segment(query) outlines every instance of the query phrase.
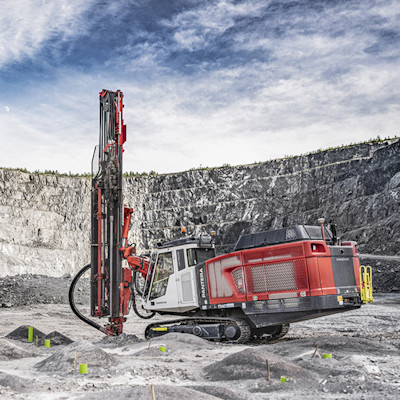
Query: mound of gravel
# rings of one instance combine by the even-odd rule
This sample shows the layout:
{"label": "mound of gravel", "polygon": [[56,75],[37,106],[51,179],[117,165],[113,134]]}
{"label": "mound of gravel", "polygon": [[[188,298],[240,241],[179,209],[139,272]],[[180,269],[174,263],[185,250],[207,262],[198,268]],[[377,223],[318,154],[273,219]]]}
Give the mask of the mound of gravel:
{"label": "mound of gravel", "polygon": [[55,353],[44,360],[34,365],[34,367],[41,372],[64,373],[73,372],[74,361],[75,357],[75,352],[77,352],[77,363],[83,363],[88,365],[88,373],[97,373],[116,365],[118,363],[115,357],[107,353],[100,348],[85,340],[82,340],[71,344],[62,348]]}
{"label": "mound of gravel", "polygon": [[344,354],[353,353],[364,354],[368,348],[368,353],[378,355],[389,352],[396,352],[399,350],[390,343],[378,341],[372,342],[370,340],[359,337],[343,336],[323,336],[319,337],[315,337],[311,340],[307,339],[302,339],[291,342],[292,341],[279,342],[268,347],[268,350],[282,356],[293,355],[303,351],[303,349],[313,350],[318,342],[320,352],[333,353],[335,357]]}
{"label": "mound of gravel", "polygon": [[[60,278],[47,276],[38,274],[25,274],[21,275],[0,277],[0,307],[9,308],[9,307],[30,305],[35,304],[68,304],[68,295],[70,284],[72,280],[71,276],[67,274]],[[75,292],[75,304],[89,304],[90,283],[89,279],[82,278],[78,283]]]}
{"label": "mound of gravel", "polygon": [[105,336],[102,340],[98,342],[98,344],[103,345],[107,345],[107,347],[119,347],[137,343],[144,342],[145,340],[137,337],[136,335],[132,334],[126,334],[124,333],[118,336]]}
{"label": "mound of gravel", "polygon": [[200,392],[214,396],[219,399],[228,400],[243,400],[244,398],[243,393],[238,393],[226,388],[218,386],[204,385],[199,386],[195,385],[196,386],[190,386],[190,388],[196,390]]}
{"label": "mound of gravel", "polygon": [[[21,325],[21,326],[17,328],[13,331],[6,335],[6,338],[10,339],[17,340],[24,342],[28,342],[28,332],[30,325]],[[34,327],[33,328],[33,340],[35,341],[36,336],[40,339],[44,338],[46,336],[45,333]]]}
{"label": "mound of gravel", "polygon": [[37,355],[36,354],[23,349],[5,339],[0,339],[0,346],[1,350],[0,355],[0,361],[12,360],[19,359],[27,357],[34,357]]}
{"label": "mound of gravel", "polygon": [[[194,356],[202,354],[203,350],[215,349],[212,343],[205,340],[194,335],[183,333],[168,333],[168,334],[152,339],[150,344],[150,348],[147,347],[135,353],[134,356],[158,357],[168,355],[173,355],[177,356],[188,355]],[[166,352],[161,352],[157,349],[162,345],[166,347]]]}
{"label": "mound of gravel", "polygon": [[204,368],[204,371],[209,379],[213,381],[225,381],[249,379],[257,379],[261,378],[266,379],[267,373],[266,360],[268,359],[270,367],[270,373],[271,379],[280,379],[281,376],[287,376],[293,378],[312,378],[309,372],[303,368],[275,354],[268,353],[264,350],[258,349],[245,349],[245,350],[232,354],[223,359]]}
{"label": "mound of gravel", "polygon": [[61,333],[57,331],[53,331],[40,340],[39,343],[40,345],[44,345],[44,341],[46,340],[50,340],[51,342],[51,346],[68,345],[74,342],[69,338]]}
{"label": "mound of gravel", "polygon": [[[86,393],[73,397],[74,400],[103,400],[107,398],[115,398],[119,400],[146,399],[151,399],[152,397],[150,383],[149,385],[133,386],[128,389],[120,389],[116,388],[112,390],[99,392],[100,393]],[[187,387],[164,385],[154,385],[155,399],[181,399],[210,400],[216,400],[221,398],[198,391]]]}
{"label": "mound of gravel", "polygon": [[179,344],[179,346],[189,346],[193,348],[199,348],[197,349],[206,348],[215,348],[212,343],[200,337],[196,336],[192,334],[182,333],[176,333],[172,332],[157,338],[152,339],[154,342],[161,341],[175,343]]}
{"label": "mound of gravel", "polygon": [[8,387],[17,392],[31,392],[32,390],[36,385],[34,381],[24,378],[23,378],[2,372],[0,372],[0,386],[4,387]]}

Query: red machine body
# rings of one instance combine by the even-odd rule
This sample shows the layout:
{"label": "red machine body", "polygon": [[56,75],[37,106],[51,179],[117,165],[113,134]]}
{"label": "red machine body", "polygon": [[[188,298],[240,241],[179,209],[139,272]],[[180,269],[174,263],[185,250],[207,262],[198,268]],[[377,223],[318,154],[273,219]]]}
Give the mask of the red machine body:
{"label": "red machine body", "polygon": [[[332,262],[332,256],[330,248],[325,241],[307,241],[302,241],[240,251],[222,255],[206,262],[209,299],[209,304],[219,304],[229,302],[255,301],[282,298],[282,292],[289,298],[312,296],[334,295],[338,294],[338,289],[335,283]],[[356,242],[345,242],[341,245],[350,247],[352,252],[351,262],[353,266],[356,288],[360,291],[359,273],[360,263]]]}

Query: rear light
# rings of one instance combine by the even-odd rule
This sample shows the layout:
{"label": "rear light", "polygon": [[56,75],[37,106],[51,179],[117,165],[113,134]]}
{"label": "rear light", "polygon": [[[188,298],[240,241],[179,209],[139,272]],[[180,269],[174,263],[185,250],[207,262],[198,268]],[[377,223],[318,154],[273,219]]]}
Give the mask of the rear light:
{"label": "rear light", "polygon": [[300,293],[300,297],[306,297],[306,292],[305,291],[301,291]]}

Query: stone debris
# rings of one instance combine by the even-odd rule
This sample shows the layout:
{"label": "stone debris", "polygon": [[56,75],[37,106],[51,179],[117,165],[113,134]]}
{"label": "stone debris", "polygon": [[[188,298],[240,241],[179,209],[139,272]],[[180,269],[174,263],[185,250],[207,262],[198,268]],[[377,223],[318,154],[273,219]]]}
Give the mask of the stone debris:
{"label": "stone debris", "polygon": [[381,373],[379,367],[374,365],[364,365],[363,368],[366,373],[372,375],[380,375]]}
{"label": "stone debris", "polygon": [[73,341],[69,338],[61,333],[57,331],[54,331],[48,334],[39,341],[39,345],[44,345],[44,341],[46,340],[50,340],[51,342],[51,346],[67,345],[73,343]]}
{"label": "stone debris", "polygon": [[9,388],[17,392],[29,392],[36,388],[37,386],[35,381],[25,378],[21,378],[17,376],[9,374],[2,372],[0,372],[0,387]]}
{"label": "stone debris", "polygon": [[88,365],[88,370],[89,374],[96,373],[110,368],[118,364],[117,359],[97,346],[85,340],[82,340],[71,344],[62,348],[52,355],[38,363],[33,367],[42,372],[48,372],[58,374],[73,372],[75,353],[77,351],[77,363],[83,363]]}
{"label": "stone debris", "polygon": [[[37,304],[68,304],[68,296],[69,288],[72,278],[68,275],[59,278],[36,274],[24,274],[22,275],[8,276],[0,278],[0,307],[7,308],[15,306],[23,306]],[[89,279],[82,278],[77,286],[75,293],[75,300],[76,304],[89,304]]]}
{"label": "stone debris", "polygon": [[[201,357],[203,351],[215,348],[212,342],[207,341],[194,335],[183,333],[176,333],[172,332],[152,339],[149,347],[144,348],[136,353],[135,356],[156,357],[168,356],[172,355],[176,357],[179,357],[183,355],[190,355],[196,357]],[[166,352],[160,352],[158,347],[162,345],[166,347]]]}
{"label": "stone debris", "polygon": [[[393,294],[376,296],[375,302],[351,313],[335,315],[293,324],[291,330],[284,339],[271,344],[247,343],[243,345],[209,342],[192,335],[173,333],[148,341],[139,341],[148,322],[132,318],[125,328],[133,335],[124,335],[119,338],[108,338],[78,322],[64,331],[72,338],[89,337],[91,341],[80,341],[48,349],[34,344],[3,338],[0,346],[13,345],[10,357],[0,358],[0,370],[8,375],[0,375],[0,399],[11,399],[95,399],[102,400],[106,398],[151,400],[150,383],[155,385],[156,400],[188,397],[192,399],[218,400],[286,399],[306,400],[315,398],[368,400],[374,398],[396,399],[398,395],[400,368],[399,358],[400,338],[398,331],[400,295]],[[17,322],[28,321],[37,313],[37,325],[60,327],[65,320],[65,313],[70,311],[65,305],[44,305],[19,310],[12,316]],[[87,363],[89,373],[85,376],[73,371],[75,352],[77,350],[77,363]],[[332,353],[332,359],[311,358],[318,342],[320,353]],[[0,314],[3,331],[10,317],[10,311],[4,309]],[[266,359],[270,364],[271,380],[267,380]],[[32,358],[22,350],[35,352],[40,358]],[[162,344],[166,346],[167,352],[159,352],[158,347]],[[280,382],[281,375],[290,378],[284,383]],[[28,356],[23,359],[13,357]],[[354,337],[359,332],[362,336]]]}
{"label": "stone debris", "polygon": [[[148,385],[132,386],[127,389],[122,389],[116,388],[112,390],[104,391],[97,393],[86,393],[72,397],[75,400],[102,400],[109,398],[121,400],[144,399],[152,399],[150,382]],[[203,393],[188,387],[167,385],[154,384],[155,399],[159,400],[176,399],[210,400],[216,400],[221,399],[221,397],[217,397],[210,394]]]}
{"label": "stone debris", "polygon": [[0,350],[1,348],[0,357],[0,361],[11,360],[19,359],[29,357],[34,357],[38,355],[33,352],[24,349],[11,342],[6,339],[0,338]]}
{"label": "stone debris", "polygon": [[190,388],[203,393],[214,396],[219,399],[228,400],[242,400],[246,398],[248,397],[242,392],[240,393],[235,392],[232,390],[223,387],[212,385],[214,386],[208,385],[193,385],[195,386],[190,386]]}
{"label": "stone debris", "polygon": [[[28,332],[30,325],[21,325],[21,326],[17,328],[13,331],[6,335],[6,338],[10,339],[17,340],[24,342],[28,342]],[[33,328],[33,338],[34,342],[38,336],[39,340],[45,337],[45,333],[34,327]]]}
{"label": "stone debris", "polygon": [[270,353],[263,349],[247,349],[230,355],[220,361],[211,364],[203,369],[208,379],[215,381],[226,381],[248,379],[258,379],[262,378],[266,379],[267,373],[266,360],[269,359],[271,379],[278,379],[282,376],[287,376],[293,378],[300,377],[305,380],[312,379],[312,375],[305,369],[286,359],[275,354]]}
{"label": "stone debris", "polygon": [[126,334],[124,333],[119,336],[105,336],[98,344],[104,346],[102,345],[107,345],[111,347],[118,347],[125,346],[130,344],[134,344],[143,342],[146,340],[138,338],[136,335],[130,334]]}

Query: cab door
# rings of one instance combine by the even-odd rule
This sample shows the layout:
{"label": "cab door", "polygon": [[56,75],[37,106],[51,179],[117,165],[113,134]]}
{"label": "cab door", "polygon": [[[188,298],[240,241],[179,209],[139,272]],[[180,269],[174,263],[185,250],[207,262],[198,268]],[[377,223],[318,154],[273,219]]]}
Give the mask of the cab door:
{"label": "cab door", "polygon": [[158,311],[175,311],[179,306],[177,292],[176,267],[176,259],[175,252],[171,250],[167,250],[159,253],[154,270],[152,281],[146,308]]}
{"label": "cab door", "polygon": [[177,271],[177,283],[179,299],[179,302],[182,308],[182,311],[184,311],[198,307],[198,301],[197,296],[195,270],[193,267],[189,267],[187,261],[187,249],[183,248],[183,249],[176,249]]}

